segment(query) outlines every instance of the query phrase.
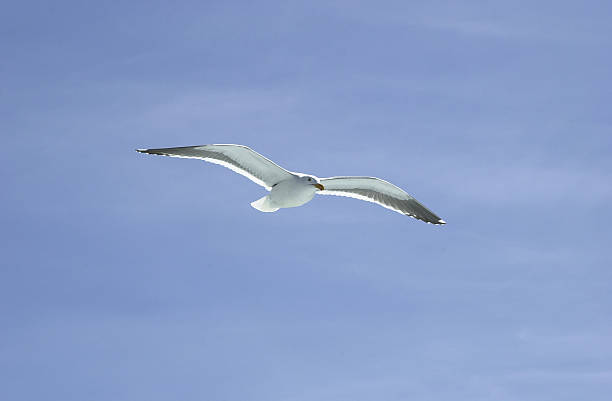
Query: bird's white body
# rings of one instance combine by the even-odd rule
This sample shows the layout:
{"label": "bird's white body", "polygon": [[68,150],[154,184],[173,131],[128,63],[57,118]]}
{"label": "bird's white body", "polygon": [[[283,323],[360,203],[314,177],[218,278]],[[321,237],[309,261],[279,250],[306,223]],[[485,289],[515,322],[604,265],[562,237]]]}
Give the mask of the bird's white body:
{"label": "bird's white body", "polygon": [[315,194],[318,189],[313,185],[303,181],[296,177],[292,177],[288,179],[280,182],[273,187],[268,197],[270,198],[272,205],[273,205],[279,208],[287,208],[300,206],[310,201],[314,198]]}
{"label": "bird's white body", "polygon": [[274,185],[268,195],[250,204],[258,210],[265,212],[274,212],[281,208],[288,208],[300,206],[312,200],[319,189],[314,186],[310,183],[297,176],[293,176]]}
{"label": "bird's white body", "polygon": [[443,220],[421,204],[413,197],[398,187],[386,181],[373,177],[352,176],[319,178],[312,175],[290,172],[246,146],[229,144],[208,145],[152,149],[138,149],[139,152],[166,156],[199,159],[226,167],[250,179],[271,193],[251,203],[254,208],[263,212],[274,212],[280,209],[300,206],[312,200],[316,194],[341,196],[354,198],[375,203],[402,214],[433,224],[446,224]]}

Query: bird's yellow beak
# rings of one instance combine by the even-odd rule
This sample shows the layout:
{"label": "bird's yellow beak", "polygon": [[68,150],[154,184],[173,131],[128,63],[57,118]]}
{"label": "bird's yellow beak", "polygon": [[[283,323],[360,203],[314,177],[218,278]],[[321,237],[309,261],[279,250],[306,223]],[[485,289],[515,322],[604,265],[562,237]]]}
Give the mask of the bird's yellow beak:
{"label": "bird's yellow beak", "polygon": [[315,184],[311,184],[320,190],[324,190],[324,186],[322,184],[318,183]]}

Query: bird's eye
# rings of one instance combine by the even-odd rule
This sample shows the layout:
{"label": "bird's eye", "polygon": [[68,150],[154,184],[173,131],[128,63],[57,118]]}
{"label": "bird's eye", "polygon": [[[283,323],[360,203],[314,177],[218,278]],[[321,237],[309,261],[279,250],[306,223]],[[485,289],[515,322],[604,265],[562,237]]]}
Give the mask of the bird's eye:
{"label": "bird's eye", "polygon": [[310,178],[308,178],[308,181],[312,181],[312,179]]}

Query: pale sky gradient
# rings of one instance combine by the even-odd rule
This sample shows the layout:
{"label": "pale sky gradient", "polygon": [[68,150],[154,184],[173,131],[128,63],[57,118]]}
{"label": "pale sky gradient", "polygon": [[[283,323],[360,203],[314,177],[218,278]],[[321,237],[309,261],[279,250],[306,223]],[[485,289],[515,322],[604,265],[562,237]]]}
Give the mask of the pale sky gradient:
{"label": "pale sky gradient", "polygon": [[[232,2],[222,1],[40,2],[22,1],[5,3],[0,14],[0,131],[4,148],[1,160],[0,399],[15,401],[164,401],[377,401],[412,400],[469,401],[608,401],[612,392],[612,255],[610,251],[612,183],[612,4],[608,1],[471,2],[341,1]],[[406,189],[449,223],[437,228],[365,202],[322,196],[302,207],[263,215],[248,205],[265,194],[263,189],[227,169],[195,161],[141,155],[134,148],[195,145],[211,143],[245,143],[288,169],[319,175],[374,175]]]}

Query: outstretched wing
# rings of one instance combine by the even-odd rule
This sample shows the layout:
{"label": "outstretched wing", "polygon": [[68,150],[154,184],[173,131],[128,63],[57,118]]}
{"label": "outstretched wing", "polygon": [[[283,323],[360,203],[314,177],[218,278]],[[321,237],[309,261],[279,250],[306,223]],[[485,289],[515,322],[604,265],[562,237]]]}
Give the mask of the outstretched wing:
{"label": "outstretched wing", "polygon": [[420,203],[414,198],[396,186],[386,181],[373,177],[332,177],[319,179],[325,189],[321,191],[317,191],[318,194],[350,197],[376,203],[384,207],[431,224],[444,224],[446,222]]}
{"label": "outstretched wing", "polygon": [[292,176],[292,174],[265,157],[245,146],[232,144],[215,144],[208,145],[151,149],[137,149],[137,152],[175,157],[190,158],[199,159],[226,167],[246,177],[269,190],[277,183]]}

